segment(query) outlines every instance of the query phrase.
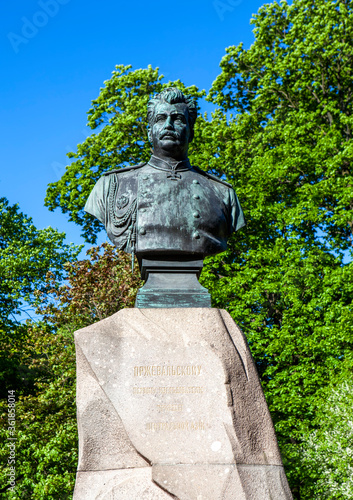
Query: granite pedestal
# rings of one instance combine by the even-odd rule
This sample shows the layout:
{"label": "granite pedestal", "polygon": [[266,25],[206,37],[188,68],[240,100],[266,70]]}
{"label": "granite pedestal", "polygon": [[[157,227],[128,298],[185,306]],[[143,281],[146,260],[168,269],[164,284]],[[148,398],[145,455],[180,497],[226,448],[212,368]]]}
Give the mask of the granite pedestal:
{"label": "granite pedestal", "polygon": [[159,500],[172,498],[182,500],[288,500],[292,499],[283,467],[271,419],[255,367],[245,337],[226,311],[211,308],[139,309],[123,309],[109,318],[76,332],[75,336],[77,355],[77,402],[79,437],[79,463],[73,500]]}

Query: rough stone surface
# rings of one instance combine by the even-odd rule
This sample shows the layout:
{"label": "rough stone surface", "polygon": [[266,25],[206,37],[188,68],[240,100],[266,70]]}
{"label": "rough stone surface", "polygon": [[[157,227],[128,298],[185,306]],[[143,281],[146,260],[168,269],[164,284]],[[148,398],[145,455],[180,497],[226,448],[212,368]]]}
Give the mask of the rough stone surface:
{"label": "rough stone surface", "polygon": [[142,468],[87,472],[78,472],[76,481],[74,498],[88,500],[169,500],[173,497],[158,486],[153,483],[152,478],[152,467],[147,468]]}
{"label": "rough stone surface", "polygon": [[292,498],[284,471],[283,466],[263,465],[237,465],[233,464],[209,465],[187,465],[165,466],[157,465],[152,467],[152,479],[166,490],[173,493],[179,500],[205,500],[275,500],[288,499]]}
{"label": "rough stone surface", "polygon": [[77,392],[77,403],[79,442],[79,469],[91,471],[98,470],[120,469],[124,468],[149,466],[149,463],[140,456],[133,446],[125,430],[118,413],[102,389],[94,373],[82,352],[81,348],[77,344],[76,351],[78,383]]}
{"label": "rough stone surface", "polygon": [[244,335],[226,312],[207,308],[184,309],[125,309],[106,319],[75,333],[77,352],[77,398],[79,433],[79,464],[74,500],[101,499],[143,499],[176,498],[182,500],[229,500],[233,499],[258,500],[288,500],[292,498],[285,475],[271,419],[254,364]]}

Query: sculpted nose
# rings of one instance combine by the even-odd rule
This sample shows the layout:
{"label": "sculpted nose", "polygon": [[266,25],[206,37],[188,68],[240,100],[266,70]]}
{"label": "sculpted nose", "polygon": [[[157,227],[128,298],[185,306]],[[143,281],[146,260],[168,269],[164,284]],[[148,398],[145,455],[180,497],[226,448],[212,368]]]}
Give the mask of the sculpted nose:
{"label": "sculpted nose", "polygon": [[168,117],[167,118],[165,122],[164,128],[167,129],[173,129],[173,123],[171,118],[170,116]]}

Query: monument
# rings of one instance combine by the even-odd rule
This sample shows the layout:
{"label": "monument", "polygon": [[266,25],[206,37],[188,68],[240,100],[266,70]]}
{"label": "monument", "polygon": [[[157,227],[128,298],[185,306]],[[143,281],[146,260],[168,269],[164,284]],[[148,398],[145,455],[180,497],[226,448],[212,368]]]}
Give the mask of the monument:
{"label": "monument", "polygon": [[109,172],[98,181],[86,203],[85,210],[103,223],[112,242],[119,248],[137,256],[142,275],[146,282],[137,295],[135,308],[122,310],[110,317],[75,333],[77,360],[77,408],[79,435],[79,462],[73,500],[155,500],[172,498],[182,500],[287,500],[292,498],[284,471],[271,418],[245,337],[226,311],[211,308],[209,292],[198,283],[204,257],[225,251],[229,235],[245,225],[242,209],[232,187],[224,181],[191,165],[187,155],[197,113],[195,102],[175,88],[168,88],[150,100],[148,107],[149,137],[154,152],[148,163]]}

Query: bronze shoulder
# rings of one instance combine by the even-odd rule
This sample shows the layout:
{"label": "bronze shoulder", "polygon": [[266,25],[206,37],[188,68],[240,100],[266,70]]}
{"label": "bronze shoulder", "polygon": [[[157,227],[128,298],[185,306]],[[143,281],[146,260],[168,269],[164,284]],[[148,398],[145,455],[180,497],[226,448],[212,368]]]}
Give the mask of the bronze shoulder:
{"label": "bronze shoulder", "polygon": [[227,182],[214,175],[210,174],[209,173],[204,171],[198,167],[193,165],[192,168],[198,173],[210,179],[218,182],[232,189],[233,189],[233,186]]}
{"label": "bronze shoulder", "polygon": [[120,173],[129,172],[127,171],[138,169],[146,165],[148,163],[144,162],[139,163],[139,164],[126,167],[118,169],[111,170],[102,174],[105,176],[115,173]]}

